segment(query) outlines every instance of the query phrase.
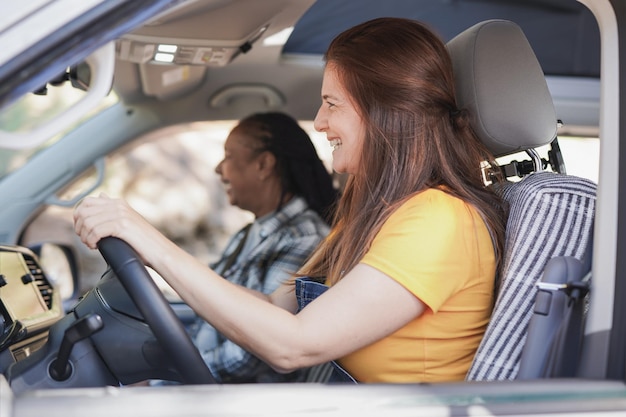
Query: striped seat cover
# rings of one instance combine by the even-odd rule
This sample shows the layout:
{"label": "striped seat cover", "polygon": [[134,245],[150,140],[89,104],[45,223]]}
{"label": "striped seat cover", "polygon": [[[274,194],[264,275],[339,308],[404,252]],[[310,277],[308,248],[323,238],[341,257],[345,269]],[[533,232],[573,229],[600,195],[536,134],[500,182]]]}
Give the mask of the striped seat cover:
{"label": "striped seat cover", "polygon": [[537,172],[529,175],[517,183],[507,183],[498,190],[510,206],[506,233],[503,266],[499,290],[491,320],[468,373],[466,380],[501,380],[514,379],[518,372],[522,350],[527,336],[528,325],[532,315],[536,289],[535,285],[540,278],[548,260],[557,256],[572,256],[581,260],[591,242],[595,207],[596,185],[591,181],[573,176],[546,172]]}

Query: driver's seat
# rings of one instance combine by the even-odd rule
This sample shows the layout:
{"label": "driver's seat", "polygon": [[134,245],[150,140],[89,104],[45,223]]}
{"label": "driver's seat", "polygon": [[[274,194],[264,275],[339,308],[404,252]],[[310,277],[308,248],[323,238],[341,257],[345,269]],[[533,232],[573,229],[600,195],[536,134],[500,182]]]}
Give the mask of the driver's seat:
{"label": "driver's seat", "polygon": [[[543,72],[524,34],[516,24],[502,20],[490,20],[475,25],[451,40],[447,45],[453,61],[456,81],[458,106],[469,110],[473,118],[473,127],[481,139],[496,157],[526,151],[533,157],[534,171],[518,182],[507,182],[496,189],[509,205],[509,209],[500,286],[491,320],[467,376],[468,380],[496,380],[515,379],[522,368],[526,378],[546,376],[545,368],[551,366],[547,361],[552,343],[562,323],[558,319],[548,326],[535,326],[542,334],[529,334],[528,329],[533,315],[537,286],[550,259],[572,258],[583,260],[590,249],[595,206],[596,185],[588,180],[554,172],[542,172],[544,163],[533,149],[554,142],[557,131],[557,117]],[[568,275],[573,269],[563,268],[558,280],[566,283],[580,277]],[[528,341],[533,347],[533,354],[522,357],[523,350]],[[590,269],[590,261],[584,268]]]}

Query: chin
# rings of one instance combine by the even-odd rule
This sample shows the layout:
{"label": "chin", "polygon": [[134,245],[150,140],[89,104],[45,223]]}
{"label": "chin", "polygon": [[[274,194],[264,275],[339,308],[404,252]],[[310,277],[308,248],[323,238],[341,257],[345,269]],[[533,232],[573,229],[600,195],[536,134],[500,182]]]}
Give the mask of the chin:
{"label": "chin", "polygon": [[333,170],[338,173],[341,174],[343,174],[347,172],[346,169],[346,165],[341,161],[336,158],[333,161],[332,166]]}
{"label": "chin", "polygon": [[232,195],[228,194],[229,204],[233,206],[237,206],[238,207],[236,199],[235,198],[234,199]]}

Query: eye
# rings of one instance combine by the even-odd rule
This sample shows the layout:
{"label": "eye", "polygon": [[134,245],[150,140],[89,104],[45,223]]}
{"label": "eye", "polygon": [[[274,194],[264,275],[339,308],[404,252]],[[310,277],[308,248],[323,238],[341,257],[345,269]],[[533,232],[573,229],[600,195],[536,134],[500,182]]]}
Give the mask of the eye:
{"label": "eye", "polygon": [[336,104],[332,98],[328,95],[323,95],[322,98],[323,105],[324,105],[329,109],[336,107]]}

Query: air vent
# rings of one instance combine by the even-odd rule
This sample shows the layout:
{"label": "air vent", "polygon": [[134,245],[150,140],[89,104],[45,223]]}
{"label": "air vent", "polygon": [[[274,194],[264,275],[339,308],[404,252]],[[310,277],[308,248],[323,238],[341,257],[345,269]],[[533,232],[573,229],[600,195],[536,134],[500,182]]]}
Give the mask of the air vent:
{"label": "air vent", "polygon": [[46,304],[48,310],[52,309],[53,289],[51,285],[48,281],[38,264],[33,257],[27,254],[23,254],[23,257],[34,282],[37,286],[42,298]]}

